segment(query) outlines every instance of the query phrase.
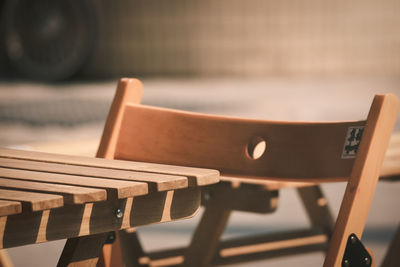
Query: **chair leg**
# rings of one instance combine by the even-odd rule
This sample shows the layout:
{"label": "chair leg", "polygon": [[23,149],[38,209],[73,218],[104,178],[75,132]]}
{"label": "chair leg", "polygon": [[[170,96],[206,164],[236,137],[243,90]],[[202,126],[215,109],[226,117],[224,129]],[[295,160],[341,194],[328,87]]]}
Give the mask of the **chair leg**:
{"label": "chair leg", "polygon": [[12,267],[14,266],[6,250],[5,249],[1,249],[3,250],[0,250],[0,267]]}
{"label": "chair leg", "polygon": [[115,235],[115,240],[110,244],[104,244],[101,255],[98,262],[96,266],[99,267],[123,267],[124,265],[122,257],[120,240],[118,232],[116,232]]}
{"label": "chair leg", "polygon": [[203,266],[210,266],[217,250],[220,238],[227,224],[231,211],[219,206],[217,202],[210,200],[207,204],[200,222],[192,238],[190,245],[185,253],[183,266]]}
{"label": "chair leg", "polygon": [[124,267],[122,266],[131,267],[145,267],[149,264],[138,261],[145,256],[145,254],[139,240],[136,232],[129,233],[124,230],[122,230],[116,233],[116,238],[112,244],[108,244],[104,245],[101,256],[97,265],[97,267]]}
{"label": "chair leg", "polygon": [[333,232],[334,224],[334,220],[326,199],[324,195],[320,186],[316,185],[317,186],[304,187],[300,187],[296,189],[303,203],[303,205],[306,210],[308,216],[313,228],[319,227],[326,233],[329,239]]}
{"label": "chair leg", "polygon": [[398,255],[400,251],[400,224],[395,235],[390,245],[386,255],[382,264],[382,267],[394,267],[399,266],[399,260]]}
{"label": "chair leg", "polygon": [[68,239],[58,263],[56,267],[62,267],[66,266],[71,267],[78,267],[82,266],[89,267],[95,267],[102,250],[103,245],[107,237],[108,233],[102,233],[100,234],[92,235],[73,238]]}
{"label": "chair leg", "polygon": [[142,266],[140,267],[148,266],[148,264],[144,263],[140,263],[140,258],[144,257],[145,255],[137,234],[136,232],[132,232],[130,233],[123,230],[119,232],[121,248],[123,259],[126,267],[131,267]]}

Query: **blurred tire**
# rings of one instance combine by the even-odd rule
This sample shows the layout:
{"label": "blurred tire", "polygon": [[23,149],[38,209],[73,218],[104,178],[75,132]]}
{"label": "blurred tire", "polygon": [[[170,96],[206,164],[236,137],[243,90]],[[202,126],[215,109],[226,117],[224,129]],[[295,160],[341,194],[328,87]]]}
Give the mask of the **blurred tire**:
{"label": "blurred tire", "polygon": [[96,43],[97,27],[97,21],[96,14],[92,1],[88,0],[7,0],[4,5],[2,11],[4,42],[7,56],[13,67],[28,78],[39,80],[52,81],[63,80],[69,78],[78,72],[88,60],[93,50]]}

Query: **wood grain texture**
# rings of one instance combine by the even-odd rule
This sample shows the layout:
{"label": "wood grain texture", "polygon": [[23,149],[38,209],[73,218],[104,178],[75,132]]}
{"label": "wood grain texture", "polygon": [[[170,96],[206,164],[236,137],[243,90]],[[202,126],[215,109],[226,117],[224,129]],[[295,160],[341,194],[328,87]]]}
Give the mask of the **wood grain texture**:
{"label": "wood grain texture", "polygon": [[63,197],[61,195],[47,194],[28,192],[14,190],[10,190],[0,189],[0,199],[5,200],[17,201],[21,202],[23,211],[37,211],[49,209],[56,208],[60,207],[64,205]]}
{"label": "wood grain texture", "polygon": [[100,158],[104,158],[113,159],[115,154],[115,149],[119,134],[119,131],[122,119],[123,108],[127,102],[134,103],[140,103],[142,98],[143,90],[143,86],[141,82],[137,79],[122,78],[119,81],[117,88],[104,128],[99,147],[97,152],[96,157]]}
{"label": "wood grain texture", "polygon": [[103,201],[107,199],[107,195],[105,190],[92,188],[64,185],[60,184],[46,183],[26,181],[20,180],[0,178],[0,188],[5,189],[11,189],[23,191],[45,193],[56,194],[64,196],[64,204],[81,204],[89,202]]}
{"label": "wood grain texture", "polygon": [[[297,123],[265,121],[208,115],[130,104],[126,106],[116,150],[115,158],[129,160],[218,169],[223,175],[273,179],[279,179],[321,182],[331,180],[346,180],[349,176],[355,159],[341,159],[348,128],[352,126],[365,126],[365,121],[318,123]],[[248,147],[256,137],[266,141],[266,152],[256,161],[249,156]]]}
{"label": "wood grain texture", "polygon": [[388,94],[389,95],[379,95],[375,97],[368,116],[367,123],[354,165],[344,196],[324,264],[324,267],[340,266],[349,234],[353,233],[361,239],[367,217],[374,193],[377,182],[391,134],[396,120],[399,104],[396,96]]}
{"label": "wood grain texture", "polygon": [[137,171],[150,173],[183,176],[187,177],[190,186],[195,186],[211,184],[219,182],[219,172],[215,170],[177,166],[173,166],[161,164],[156,164],[144,162],[138,162],[106,159],[75,156],[49,153],[17,150],[4,148],[0,148],[0,158],[5,158],[22,159],[43,162],[47,162],[58,163],[81,166],[106,168],[111,169],[120,170]]}
{"label": "wood grain texture", "polygon": [[0,200],[0,216],[10,215],[20,213],[22,210],[22,206],[20,202],[16,201],[12,201]]}
{"label": "wood grain texture", "polygon": [[[99,147],[97,152],[96,157],[100,158],[115,159],[115,150],[117,141],[119,137],[119,133],[121,125],[124,106],[128,103],[140,103],[143,91],[143,85],[136,79],[126,79],[124,78],[119,81],[117,88],[106,122]],[[117,240],[112,244],[106,244],[103,248],[102,256],[98,267],[116,267],[123,266],[121,247],[119,243],[119,236],[117,233]],[[191,185],[193,180],[191,176],[189,179]]]}
{"label": "wood grain texture", "polygon": [[47,182],[55,184],[62,184],[84,186],[100,188],[107,190],[108,198],[125,198],[139,195],[143,195],[148,193],[148,187],[146,183],[134,182],[118,180],[101,179],[99,178],[68,175],[59,174],[33,171],[22,170],[3,168],[0,167],[1,176],[12,179],[17,179],[22,180],[42,182]]}
{"label": "wood grain texture", "polygon": [[[374,100],[367,121],[317,123],[279,122],[243,119],[192,113],[140,105],[136,102],[124,103],[115,108],[123,110],[123,114],[119,113],[119,120],[123,117],[121,122],[114,131],[118,132],[119,137],[113,148],[113,157],[119,159],[219,169],[223,175],[241,177],[259,178],[270,180],[279,180],[278,184],[273,185],[277,189],[281,186],[286,186],[286,181],[316,183],[329,182],[341,180],[349,182],[339,218],[335,228],[334,241],[329,251],[325,266],[336,266],[342,257],[343,240],[347,239],[349,228],[358,234],[362,232],[387,144],[397,112],[397,99],[392,95],[377,95]],[[205,242],[212,226],[206,227],[200,226],[202,234],[196,234],[198,242],[193,242],[185,261],[195,264],[198,255],[193,251],[201,249],[206,250],[199,260],[204,260],[204,264],[210,263],[210,248],[215,247],[216,239],[212,237],[210,243]],[[366,127],[357,158],[342,158],[349,127]],[[318,196],[312,198],[303,197],[304,202],[315,206],[309,209],[310,213],[321,213],[311,221],[315,224],[322,224],[326,232],[330,232],[330,222],[321,220],[327,210],[318,208]],[[252,159],[250,148],[254,146],[257,140],[264,140],[266,144],[266,152],[258,159]],[[225,218],[215,219],[215,225],[224,224]],[[246,178],[241,178],[240,183],[246,183]],[[232,186],[238,182],[231,179]],[[305,185],[292,183],[292,186]],[[249,259],[245,254],[242,258]],[[316,247],[321,248],[320,243]]]}
{"label": "wood grain texture", "polygon": [[[40,211],[36,212],[28,212],[0,218],[6,218],[6,220],[0,220],[0,238],[0,248],[6,248],[55,240],[101,233],[156,223],[188,218],[194,215],[198,210],[200,203],[200,189],[196,188],[191,188],[173,191],[154,193],[150,195],[140,196],[133,198],[105,201],[80,205],[68,205],[55,209],[51,209],[45,212]],[[116,218],[116,209],[121,209],[123,213],[123,218]],[[23,192],[25,197],[28,192]],[[62,202],[62,196],[59,197]]]}
{"label": "wood grain texture", "polygon": [[113,169],[98,167],[91,167],[54,163],[18,159],[0,158],[0,166],[9,168],[18,169],[39,171],[49,173],[53,173],[73,175],[90,177],[123,180],[148,183],[149,191],[167,191],[173,189],[185,188],[188,187],[188,179],[183,176],[150,173]]}

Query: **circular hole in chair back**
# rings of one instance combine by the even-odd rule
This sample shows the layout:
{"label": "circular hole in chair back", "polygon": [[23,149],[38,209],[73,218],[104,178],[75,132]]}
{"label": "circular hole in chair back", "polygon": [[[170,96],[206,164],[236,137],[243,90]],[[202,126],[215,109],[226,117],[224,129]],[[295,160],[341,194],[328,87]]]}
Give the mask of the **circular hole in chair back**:
{"label": "circular hole in chair back", "polygon": [[248,145],[247,149],[248,155],[251,159],[256,160],[262,157],[262,156],[265,152],[266,148],[266,142],[263,138],[259,137],[254,137]]}

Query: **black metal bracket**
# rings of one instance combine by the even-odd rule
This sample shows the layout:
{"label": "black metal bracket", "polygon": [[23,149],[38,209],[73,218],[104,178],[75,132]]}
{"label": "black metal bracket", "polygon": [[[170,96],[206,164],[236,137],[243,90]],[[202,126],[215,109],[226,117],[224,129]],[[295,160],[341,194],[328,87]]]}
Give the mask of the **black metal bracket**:
{"label": "black metal bracket", "polygon": [[113,230],[112,232],[109,232],[107,238],[105,242],[105,244],[110,244],[114,243],[114,242],[116,238],[116,234]]}
{"label": "black metal bracket", "polygon": [[342,262],[342,267],[368,267],[372,266],[372,258],[368,251],[367,251],[362,243],[359,239],[355,234],[350,234],[347,243]]}

